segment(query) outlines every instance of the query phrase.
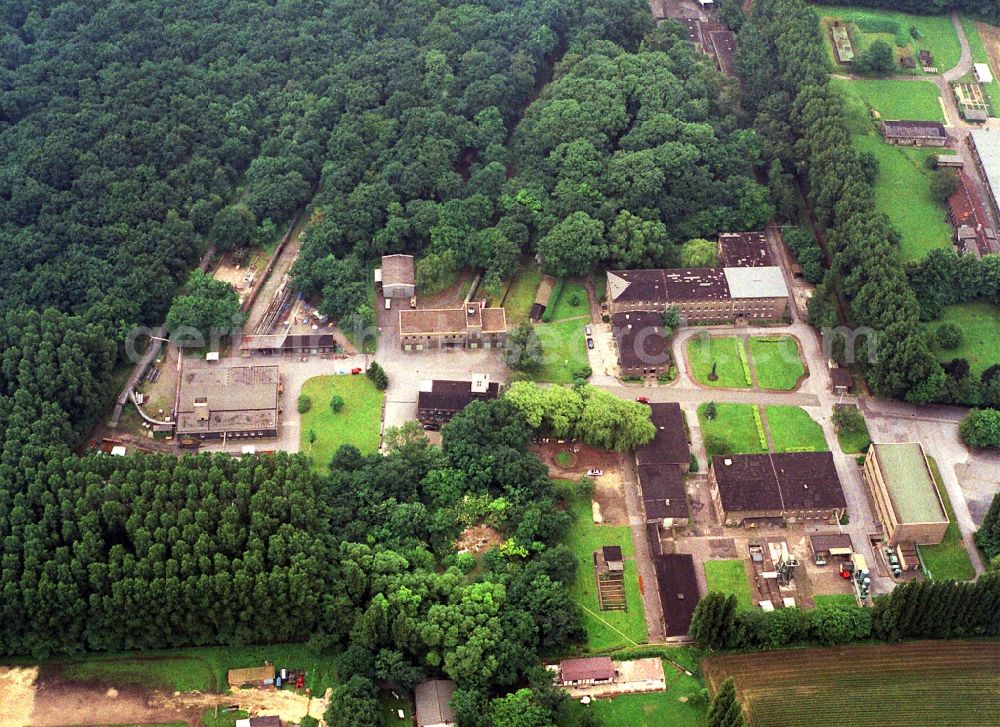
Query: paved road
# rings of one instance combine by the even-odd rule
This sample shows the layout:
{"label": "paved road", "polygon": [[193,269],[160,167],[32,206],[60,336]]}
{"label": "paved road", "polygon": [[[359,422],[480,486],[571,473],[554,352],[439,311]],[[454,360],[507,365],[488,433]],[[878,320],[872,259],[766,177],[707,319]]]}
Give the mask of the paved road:
{"label": "paved road", "polygon": [[944,81],[948,83],[958,80],[972,71],[973,64],[970,45],[967,37],[961,24],[958,12],[951,12],[951,19],[960,43],[961,49],[961,55],[958,64],[953,68],[948,70],[941,74]]}

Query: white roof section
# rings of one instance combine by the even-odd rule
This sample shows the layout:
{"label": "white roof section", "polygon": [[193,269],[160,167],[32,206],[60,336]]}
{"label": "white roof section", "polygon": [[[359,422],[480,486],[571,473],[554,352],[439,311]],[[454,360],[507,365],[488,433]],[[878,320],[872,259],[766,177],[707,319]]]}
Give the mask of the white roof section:
{"label": "white roof section", "polygon": [[734,299],[757,298],[779,298],[788,296],[788,291],[783,274],[780,268],[776,266],[767,267],[752,267],[724,268],[724,272],[730,291],[730,297]]}
{"label": "white roof section", "polygon": [[425,392],[433,392],[433,380],[429,379],[423,379],[419,381],[418,387],[418,391]]}
{"label": "white roof section", "polygon": [[214,352],[210,352],[206,353],[206,361],[212,362],[213,361],[220,361],[220,352],[216,351]]}
{"label": "white roof section", "polygon": [[126,456],[126,447],[121,445],[112,447],[110,454],[113,456],[117,456],[122,457]]}
{"label": "white roof section", "polygon": [[975,75],[979,83],[991,83],[993,80],[993,75],[988,64],[986,63],[974,63],[974,69]]}
{"label": "white roof section", "polygon": [[970,133],[986,174],[986,181],[996,197],[1000,197],[1000,132],[983,129],[975,129]]}
{"label": "white roof section", "polygon": [[627,289],[630,284],[630,282],[611,272],[607,272],[607,278],[612,300],[616,299]]}

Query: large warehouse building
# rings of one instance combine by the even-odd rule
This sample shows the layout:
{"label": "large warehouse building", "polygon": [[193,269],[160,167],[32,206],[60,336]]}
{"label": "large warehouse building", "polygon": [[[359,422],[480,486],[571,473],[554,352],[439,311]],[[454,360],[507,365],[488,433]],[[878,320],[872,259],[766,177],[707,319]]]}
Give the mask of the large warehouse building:
{"label": "large warehouse building", "polygon": [[886,544],[895,546],[902,543],[939,544],[944,537],[949,521],[921,445],[915,442],[872,444],[864,463],[864,477],[870,489],[878,518],[882,524]]}
{"label": "large warehouse building", "polygon": [[968,143],[980,173],[984,180],[988,200],[995,217],[1000,221],[1000,132],[982,129],[974,129],[968,137]]}
{"label": "large warehouse building", "polygon": [[831,452],[790,452],[784,453],[731,455],[713,457],[709,474],[710,487],[718,521],[725,526],[779,526],[790,523],[837,522],[846,513],[846,501]]}
{"label": "large warehouse building", "polygon": [[275,365],[251,365],[229,366],[221,364],[210,364],[181,370],[176,404],[177,436],[204,440],[235,438],[265,438],[277,436],[278,428],[280,381],[279,367]]}

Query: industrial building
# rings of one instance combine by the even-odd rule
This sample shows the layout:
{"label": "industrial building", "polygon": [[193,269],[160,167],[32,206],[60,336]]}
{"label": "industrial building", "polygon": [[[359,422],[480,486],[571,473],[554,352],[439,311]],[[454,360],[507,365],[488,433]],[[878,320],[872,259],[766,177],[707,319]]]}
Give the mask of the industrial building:
{"label": "industrial building", "polygon": [[914,146],[932,146],[941,147],[945,146],[948,140],[947,132],[943,124],[937,122],[921,121],[887,120],[882,123],[882,131],[885,142],[892,144]]}
{"label": "industrial building", "polygon": [[418,412],[417,418],[426,427],[440,427],[473,401],[497,399],[499,391],[499,384],[490,380],[489,375],[479,374],[473,376],[471,381],[436,380],[422,380],[419,385],[417,408]]}
{"label": "industrial building", "polygon": [[175,407],[178,437],[205,440],[232,438],[277,437],[281,386],[279,367],[275,365],[246,365],[228,366],[217,364],[185,367],[180,373]]}
{"label": "industrial building", "polygon": [[719,523],[728,526],[781,526],[792,523],[837,522],[846,513],[846,500],[831,452],[791,452],[779,453],[713,456],[709,474],[710,489]]}
{"label": "industrial building", "polygon": [[949,221],[955,230],[955,246],[960,255],[970,254],[981,257],[998,249],[997,231],[992,226],[981,195],[969,176],[963,169],[958,174],[959,182],[958,189],[947,199],[947,209]]}
{"label": "industrial building", "polygon": [[402,254],[382,256],[381,267],[375,270],[375,283],[381,283],[384,298],[411,298],[415,293],[415,266],[413,256]]}
{"label": "industrial building", "polygon": [[689,323],[756,322],[781,320],[787,315],[789,294],[781,269],[776,266],[762,267],[742,267],[608,271],[606,297],[610,314],[638,311],[662,312],[672,305],[679,308],[682,321]]}
{"label": "industrial building", "polygon": [[402,309],[399,313],[400,346],[405,351],[414,351],[448,349],[497,349],[505,347],[507,336],[505,309],[485,307],[481,301],[471,301],[462,308],[450,309]]}
{"label": "industrial building", "polygon": [[719,236],[718,245],[718,252],[719,262],[722,267],[773,267],[774,263],[769,248],[766,234],[762,232],[746,232],[742,233],[724,233]]}
{"label": "industrial building", "polygon": [[689,512],[683,476],[676,467],[657,465],[642,465],[637,468],[638,482],[647,522],[657,524],[666,528],[684,527],[688,524]]}
{"label": "industrial building", "polygon": [[689,554],[663,554],[654,556],[654,566],[657,578],[658,590],[665,626],[665,632],[667,637],[685,636],[689,629],[695,608],[700,596],[693,556]]}
{"label": "industrial building", "polygon": [[915,442],[872,444],[865,459],[863,472],[874,502],[877,519],[881,522],[885,544],[892,546],[908,543],[923,545],[940,543],[944,537],[949,520],[921,445]]}
{"label": "industrial building", "polygon": [[611,325],[621,376],[667,375],[671,365],[670,343],[665,334],[661,313],[649,311],[631,311],[612,315]]}
{"label": "industrial building", "polygon": [[974,159],[985,184],[987,199],[995,219],[1000,219],[1000,163],[1000,132],[978,129],[972,131],[968,138],[968,143]]}

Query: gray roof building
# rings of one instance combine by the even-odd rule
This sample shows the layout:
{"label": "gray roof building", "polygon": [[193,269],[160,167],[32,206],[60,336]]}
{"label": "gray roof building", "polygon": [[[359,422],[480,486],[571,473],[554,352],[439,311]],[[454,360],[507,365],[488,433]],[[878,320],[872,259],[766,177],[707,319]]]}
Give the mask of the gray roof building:
{"label": "gray roof building", "polygon": [[456,688],[455,682],[448,680],[438,679],[425,681],[418,685],[414,690],[416,723],[418,727],[450,727],[456,724],[454,713],[449,704],[451,698]]}
{"label": "gray roof building", "polygon": [[182,368],[175,407],[177,419],[177,435],[209,439],[220,438],[224,436],[271,437],[276,436],[280,379],[279,368],[275,365],[250,365],[230,366],[209,365]]}
{"label": "gray roof building", "polygon": [[788,291],[783,274],[780,268],[776,266],[767,267],[732,267],[723,269],[732,299],[749,298],[779,298],[788,296]]}

